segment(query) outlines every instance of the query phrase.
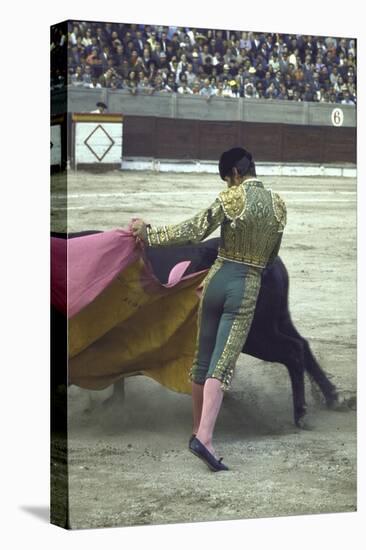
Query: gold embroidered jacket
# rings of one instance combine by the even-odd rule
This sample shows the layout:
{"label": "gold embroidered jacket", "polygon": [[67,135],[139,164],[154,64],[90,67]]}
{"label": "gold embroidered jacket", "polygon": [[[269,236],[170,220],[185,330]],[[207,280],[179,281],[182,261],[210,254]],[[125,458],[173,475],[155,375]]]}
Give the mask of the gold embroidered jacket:
{"label": "gold embroidered jacket", "polygon": [[286,224],[286,207],[284,202],[278,194],[264,187],[260,181],[254,178],[247,180],[238,186],[233,186],[220,193],[218,197],[210,206],[193,217],[176,225],[167,225],[160,227],[147,227],[147,237],[149,246],[178,245],[197,243],[203,240],[221,224],[221,233],[218,254],[222,258],[247,264],[262,268],[272,261],[279,251],[283,231]]}

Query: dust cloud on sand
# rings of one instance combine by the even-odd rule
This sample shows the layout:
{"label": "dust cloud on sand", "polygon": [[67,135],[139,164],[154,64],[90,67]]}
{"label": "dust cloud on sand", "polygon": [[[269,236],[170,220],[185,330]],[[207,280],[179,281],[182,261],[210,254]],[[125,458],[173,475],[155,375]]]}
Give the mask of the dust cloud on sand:
{"label": "dust cloud on sand", "polygon": [[[187,450],[191,427],[191,396],[171,392],[150,379],[142,376],[126,378],[124,402],[106,402],[112,391],[90,392],[74,387],[69,387],[69,446],[70,522],[72,528],[81,528],[202,521],[352,511],[356,510],[356,415],[355,411],[356,379],[356,183],[354,179],[262,177],[262,181],[285,198],[288,209],[288,222],[280,254],[290,274],[290,310],[296,327],[309,341],[313,352],[324,370],[346,397],[349,406],[345,412],[327,411],[317,388],[307,379],[306,394],[312,431],[301,431],[293,425],[290,381],[284,365],[266,363],[241,354],[231,391],[226,395],[215,434],[215,448],[231,469],[227,472],[213,473]],[[211,175],[132,173],[116,171],[103,174],[71,173],[68,180],[68,228],[70,232],[94,229],[103,230],[126,226],[132,217],[139,216],[153,224],[170,223],[183,220],[209,204],[223,187],[219,178]],[[60,176],[53,176],[52,230],[62,231],[66,204],[61,191]]]}

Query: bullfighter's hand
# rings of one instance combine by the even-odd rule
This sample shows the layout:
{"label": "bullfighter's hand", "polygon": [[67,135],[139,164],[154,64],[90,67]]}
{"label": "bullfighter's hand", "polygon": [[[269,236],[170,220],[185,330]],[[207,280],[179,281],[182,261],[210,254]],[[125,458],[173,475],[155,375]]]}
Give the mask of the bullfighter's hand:
{"label": "bullfighter's hand", "polygon": [[132,222],[131,229],[134,237],[138,240],[143,240],[141,241],[147,242],[147,226],[143,220],[136,220]]}

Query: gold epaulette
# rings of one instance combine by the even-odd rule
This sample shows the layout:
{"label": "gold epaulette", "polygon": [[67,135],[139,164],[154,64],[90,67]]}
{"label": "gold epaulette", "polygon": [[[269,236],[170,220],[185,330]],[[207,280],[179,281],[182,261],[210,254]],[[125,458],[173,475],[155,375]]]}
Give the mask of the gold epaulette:
{"label": "gold epaulette", "polygon": [[283,229],[286,225],[287,221],[287,212],[285,203],[281,197],[276,193],[272,192],[272,202],[275,216],[278,221],[281,225]]}
{"label": "gold epaulette", "polygon": [[234,220],[240,217],[244,212],[246,204],[246,196],[245,191],[242,185],[234,186],[224,191],[219,194],[219,199],[226,217],[231,220]]}

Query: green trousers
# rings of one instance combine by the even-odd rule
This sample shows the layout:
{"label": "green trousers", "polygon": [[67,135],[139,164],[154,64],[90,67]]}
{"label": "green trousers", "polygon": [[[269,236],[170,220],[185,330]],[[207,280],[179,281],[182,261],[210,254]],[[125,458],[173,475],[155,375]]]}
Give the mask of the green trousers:
{"label": "green trousers", "polygon": [[190,379],[197,384],[203,384],[207,378],[215,378],[221,381],[221,388],[225,390],[229,389],[237,360],[245,343],[253,318],[261,281],[261,269],[240,263],[217,258],[204,281],[203,291],[198,312],[198,324],[196,350],[192,368],[190,372]]}

